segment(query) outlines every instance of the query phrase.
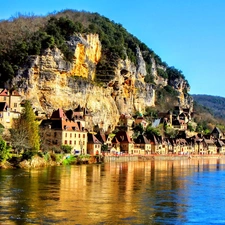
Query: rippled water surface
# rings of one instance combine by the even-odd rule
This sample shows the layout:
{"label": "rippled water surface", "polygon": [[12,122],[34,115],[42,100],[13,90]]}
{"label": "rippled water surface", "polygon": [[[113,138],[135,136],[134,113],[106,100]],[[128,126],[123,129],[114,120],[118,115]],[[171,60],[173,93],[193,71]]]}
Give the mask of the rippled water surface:
{"label": "rippled water surface", "polygon": [[197,160],[191,159],[182,161],[149,161],[145,162],[113,163],[98,165],[67,166],[53,167],[41,169],[29,170],[0,170],[0,224],[101,224],[225,224],[225,160],[218,159],[204,160]]}

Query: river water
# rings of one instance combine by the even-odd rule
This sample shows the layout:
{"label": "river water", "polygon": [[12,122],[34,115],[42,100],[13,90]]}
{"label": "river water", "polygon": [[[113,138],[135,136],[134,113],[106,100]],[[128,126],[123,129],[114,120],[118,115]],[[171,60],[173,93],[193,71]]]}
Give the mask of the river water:
{"label": "river water", "polygon": [[221,224],[225,224],[225,160],[219,159],[212,159],[208,160],[198,159],[190,159],[188,160],[164,161],[130,162],[120,163],[107,163],[99,165],[64,166],[27,170],[23,170],[19,169],[15,170],[0,170],[0,225],[15,224],[102,224]]}

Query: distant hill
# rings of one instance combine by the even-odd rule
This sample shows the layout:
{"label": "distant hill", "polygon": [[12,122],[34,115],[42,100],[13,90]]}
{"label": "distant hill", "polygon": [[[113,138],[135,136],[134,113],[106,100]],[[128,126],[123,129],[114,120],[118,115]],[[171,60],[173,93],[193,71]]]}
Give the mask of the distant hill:
{"label": "distant hill", "polygon": [[204,95],[192,95],[193,98],[196,103],[203,106],[205,108],[209,110],[216,118],[225,119],[225,98],[223,97],[216,96]]}

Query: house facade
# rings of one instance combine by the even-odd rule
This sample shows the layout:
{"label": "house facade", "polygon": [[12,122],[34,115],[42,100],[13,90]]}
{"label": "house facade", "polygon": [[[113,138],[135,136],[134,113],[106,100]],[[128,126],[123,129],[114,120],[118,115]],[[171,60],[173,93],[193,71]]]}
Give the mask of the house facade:
{"label": "house facade", "polygon": [[46,120],[42,120],[40,127],[42,143],[42,148],[44,148],[47,150],[60,151],[61,146],[64,145],[68,145],[72,147],[71,153],[76,154],[87,154],[87,133],[82,125],[68,119],[62,109],[55,110],[52,114],[51,118]]}
{"label": "house facade", "polygon": [[21,97],[18,92],[14,90],[10,92],[6,89],[1,89],[0,92],[0,122],[4,127],[8,129],[12,127],[13,119],[15,119],[19,118],[20,115],[22,110],[21,103]]}

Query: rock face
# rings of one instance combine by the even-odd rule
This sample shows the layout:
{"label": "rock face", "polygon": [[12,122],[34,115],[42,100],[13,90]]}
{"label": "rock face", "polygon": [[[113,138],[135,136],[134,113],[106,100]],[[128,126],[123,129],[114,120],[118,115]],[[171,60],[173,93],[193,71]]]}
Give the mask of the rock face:
{"label": "rock face", "polygon": [[[118,60],[114,68],[114,73],[110,80],[102,85],[98,85],[94,82],[96,74],[96,67],[101,57],[101,44],[98,35],[90,34],[84,37],[80,35],[71,38],[69,42],[67,43],[74,52],[73,62],[69,62],[65,61],[63,55],[58,48],[48,49],[40,56],[30,56],[28,64],[21,70],[13,81],[13,85],[17,86],[22,96],[27,99],[30,99],[37,111],[49,114],[55,109],[59,108],[68,109],[73,109],[79,105],[87,107],[92,112],[94,124],[103,124],[103,128],[107,130],[109,126],[113,127],[117,124],[120,113],[134,113],[135,111],[144,112],[146,106],[155,106],[155,90],[152,84],[145,83],[144,78],[146,75],[146,65],[139,48],[137,46],[137,66],[128,60]],[[153,70],[156,70],[155,65],[153,62]],[[157,78],[157,71],[153,74]],[[163,80],[164,86],[167,82]]]}

